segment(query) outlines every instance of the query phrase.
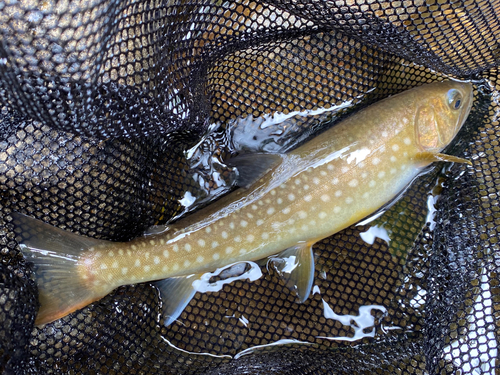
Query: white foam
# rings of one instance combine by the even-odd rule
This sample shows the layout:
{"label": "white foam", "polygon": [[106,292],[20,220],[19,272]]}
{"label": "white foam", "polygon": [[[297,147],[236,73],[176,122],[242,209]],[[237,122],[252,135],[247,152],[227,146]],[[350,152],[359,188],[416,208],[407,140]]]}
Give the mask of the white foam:
{"label": "white foam", "polygon": [[[212,273],[204,273],[199,280],[193,281],[192,285],[194,290],[202,293],[209,292],[217,292],[222,290],[223,286],[237,280],[243,280],[247,279],[252,282],[263,276],[260,267],[256,263],[248,261],[249,262],[238,262],[216,270]],[[233,267],[238,267],[230,271],[228,275],[235,275],[212,283],[211,284],[210,279],[215,276],[219,276],[224,271]],[[245,268],[245,264],[247,264],[251,267],[247,271],[244,271]],[[235,270],[244,272],[240,274],[236,274]],[[243,264],[243,270],[241,268],[240,264]]]}
{"label": "white foam", "polygon": [[379,238],[383,240],[389,245],[390,243],[390,239],[388,231],[385,228],[377,226],[372,226],[365,232],[361,232],[360,235],[361,239],[365,242],[371,245],[375,242],[375,238]]}

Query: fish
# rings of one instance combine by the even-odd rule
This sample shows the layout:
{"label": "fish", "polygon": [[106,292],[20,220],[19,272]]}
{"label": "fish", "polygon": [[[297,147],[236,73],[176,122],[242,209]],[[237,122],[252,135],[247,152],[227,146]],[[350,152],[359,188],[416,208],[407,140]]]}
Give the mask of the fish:
{"label": "fish", "polygon": [[16,212],[11,214],[24,235],[19,244],[22,254],[33,267],[40,303],[35,324],[40,325],[59,319],[102,298],[119,286],[152,281],[159,291],[165,327],[175,321],[195,294],[194,281],[209,272],[240,262],[249,262],[268,259],[296,295],[299,303],[306,301],[310,294],[314,278],[313,244],[375,213],[397,197],[419,175],[425,172],[432,163],[438,161],[471,163],[464,159],[442,153],[455,137],[469,115],[473,101],[473,89],[470,83],[450,80],[423,85],[386,98],[353,114],[290,152],[282,154],[254,154],[238,156],[230,161],[237,167],[239,188],[204,208],[176,222],[153,227],[141,236],[126,242],[116,242],[91,238],[69,232]]}

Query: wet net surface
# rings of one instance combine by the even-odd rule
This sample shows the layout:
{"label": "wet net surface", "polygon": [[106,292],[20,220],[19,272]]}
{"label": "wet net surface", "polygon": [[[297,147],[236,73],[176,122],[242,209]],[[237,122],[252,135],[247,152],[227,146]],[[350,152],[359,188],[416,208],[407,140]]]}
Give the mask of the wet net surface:
{"label": "wet net surface", "polygon": [[[499,114],[500,4],[493,1],[233,1],[28,1],[0,3],[0,254],[0,368],[7,374],[87,373],[92,374],[330,374],[414,374],[497,373],[500,369],[498,346],[500,327],[499,250]],[[226,126],[236,119],[315,110],[349,103],[363,105],[414,86],[451,76],[475,81],[475,104],[453,152],[472,160],[473,166],[438,166],[434,172],[420,177],[397,203],[374,223],[347,229],[316,244],[315,293],[303,304],[298,304],[278,276],[263,267],[263,277],[255,282],[238,281],[215,293],[197,294],[176,323],[164,328],[160,316],[161,306],[156,289],[148,283],[121,287],[98,302],[43,327],[33,327],[38,300],[31,272],[19,251],[10,213],[15,210],[85,236],[122,241],[138,236],[150,225],[164,222],[184,212],[182,201],[187,191],[196,196],[220,190],[221,181],[193,178],[192,164],[182,152],[198,142],[211,123]],[[377,224],[390,233],[390,242],[377,238],[371,246],[359,236]],[[296,138],[314,125],[300,121],[292,124]],[[429,216],[428,201],[436,196],[437,211]]]}

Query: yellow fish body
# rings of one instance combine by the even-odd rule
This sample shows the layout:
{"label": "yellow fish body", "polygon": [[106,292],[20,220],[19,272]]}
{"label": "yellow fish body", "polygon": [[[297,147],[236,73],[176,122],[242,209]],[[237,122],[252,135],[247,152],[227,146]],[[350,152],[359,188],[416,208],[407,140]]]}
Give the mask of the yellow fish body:
{"label": "yellow fish body", "polygon": [[[164,303],[165,325],[170,324],[182,311],[194,293],[192,278],[236,262],[257,260],[278,254],[277,258],[294,260],[289,272],[285,272],[288,283],[294,285],[300,301],[306,300],[310,292],[314,273],[312,244],[357,222],[376,211],[393,199],[429,164],[436,160],[461,161],[464,160],[439,153],[452,141],[467,117],[472,104],[472,86],[467,83],[449,81],[421,86],[381,101],[351,116],[288,154],[247,157],[241,158],[240,174],[252,173],[253,167],[261,161],[271,169],[245,189],[239,189],[207,207],[169,227],[157,227],[151,233],[128,242],[103,241],[76,235],[19,214],[12,214],[31,237],[19,245],[26,258],[34,263],[41,306],[35,323],[40,324],[55,320],[103,297],[118,286],[141,282],[166,279],[157,283]],[[284,271],[284,263],[276,261],[278,270]]]}

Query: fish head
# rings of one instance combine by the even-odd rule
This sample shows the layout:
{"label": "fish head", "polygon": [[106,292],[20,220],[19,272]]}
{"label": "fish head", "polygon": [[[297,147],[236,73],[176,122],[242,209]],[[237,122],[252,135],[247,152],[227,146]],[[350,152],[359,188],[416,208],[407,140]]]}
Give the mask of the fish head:
{"label": "fish head", "polygon": [[437,153],[443,150],[453,139],[461,128],[467,117],[472,106],[473,98],[473,89],[470,83],[454,81],[435,82],[421,87],[414,93],[418,94],[415,121],[415,139],[420,150],[432,153]]}

